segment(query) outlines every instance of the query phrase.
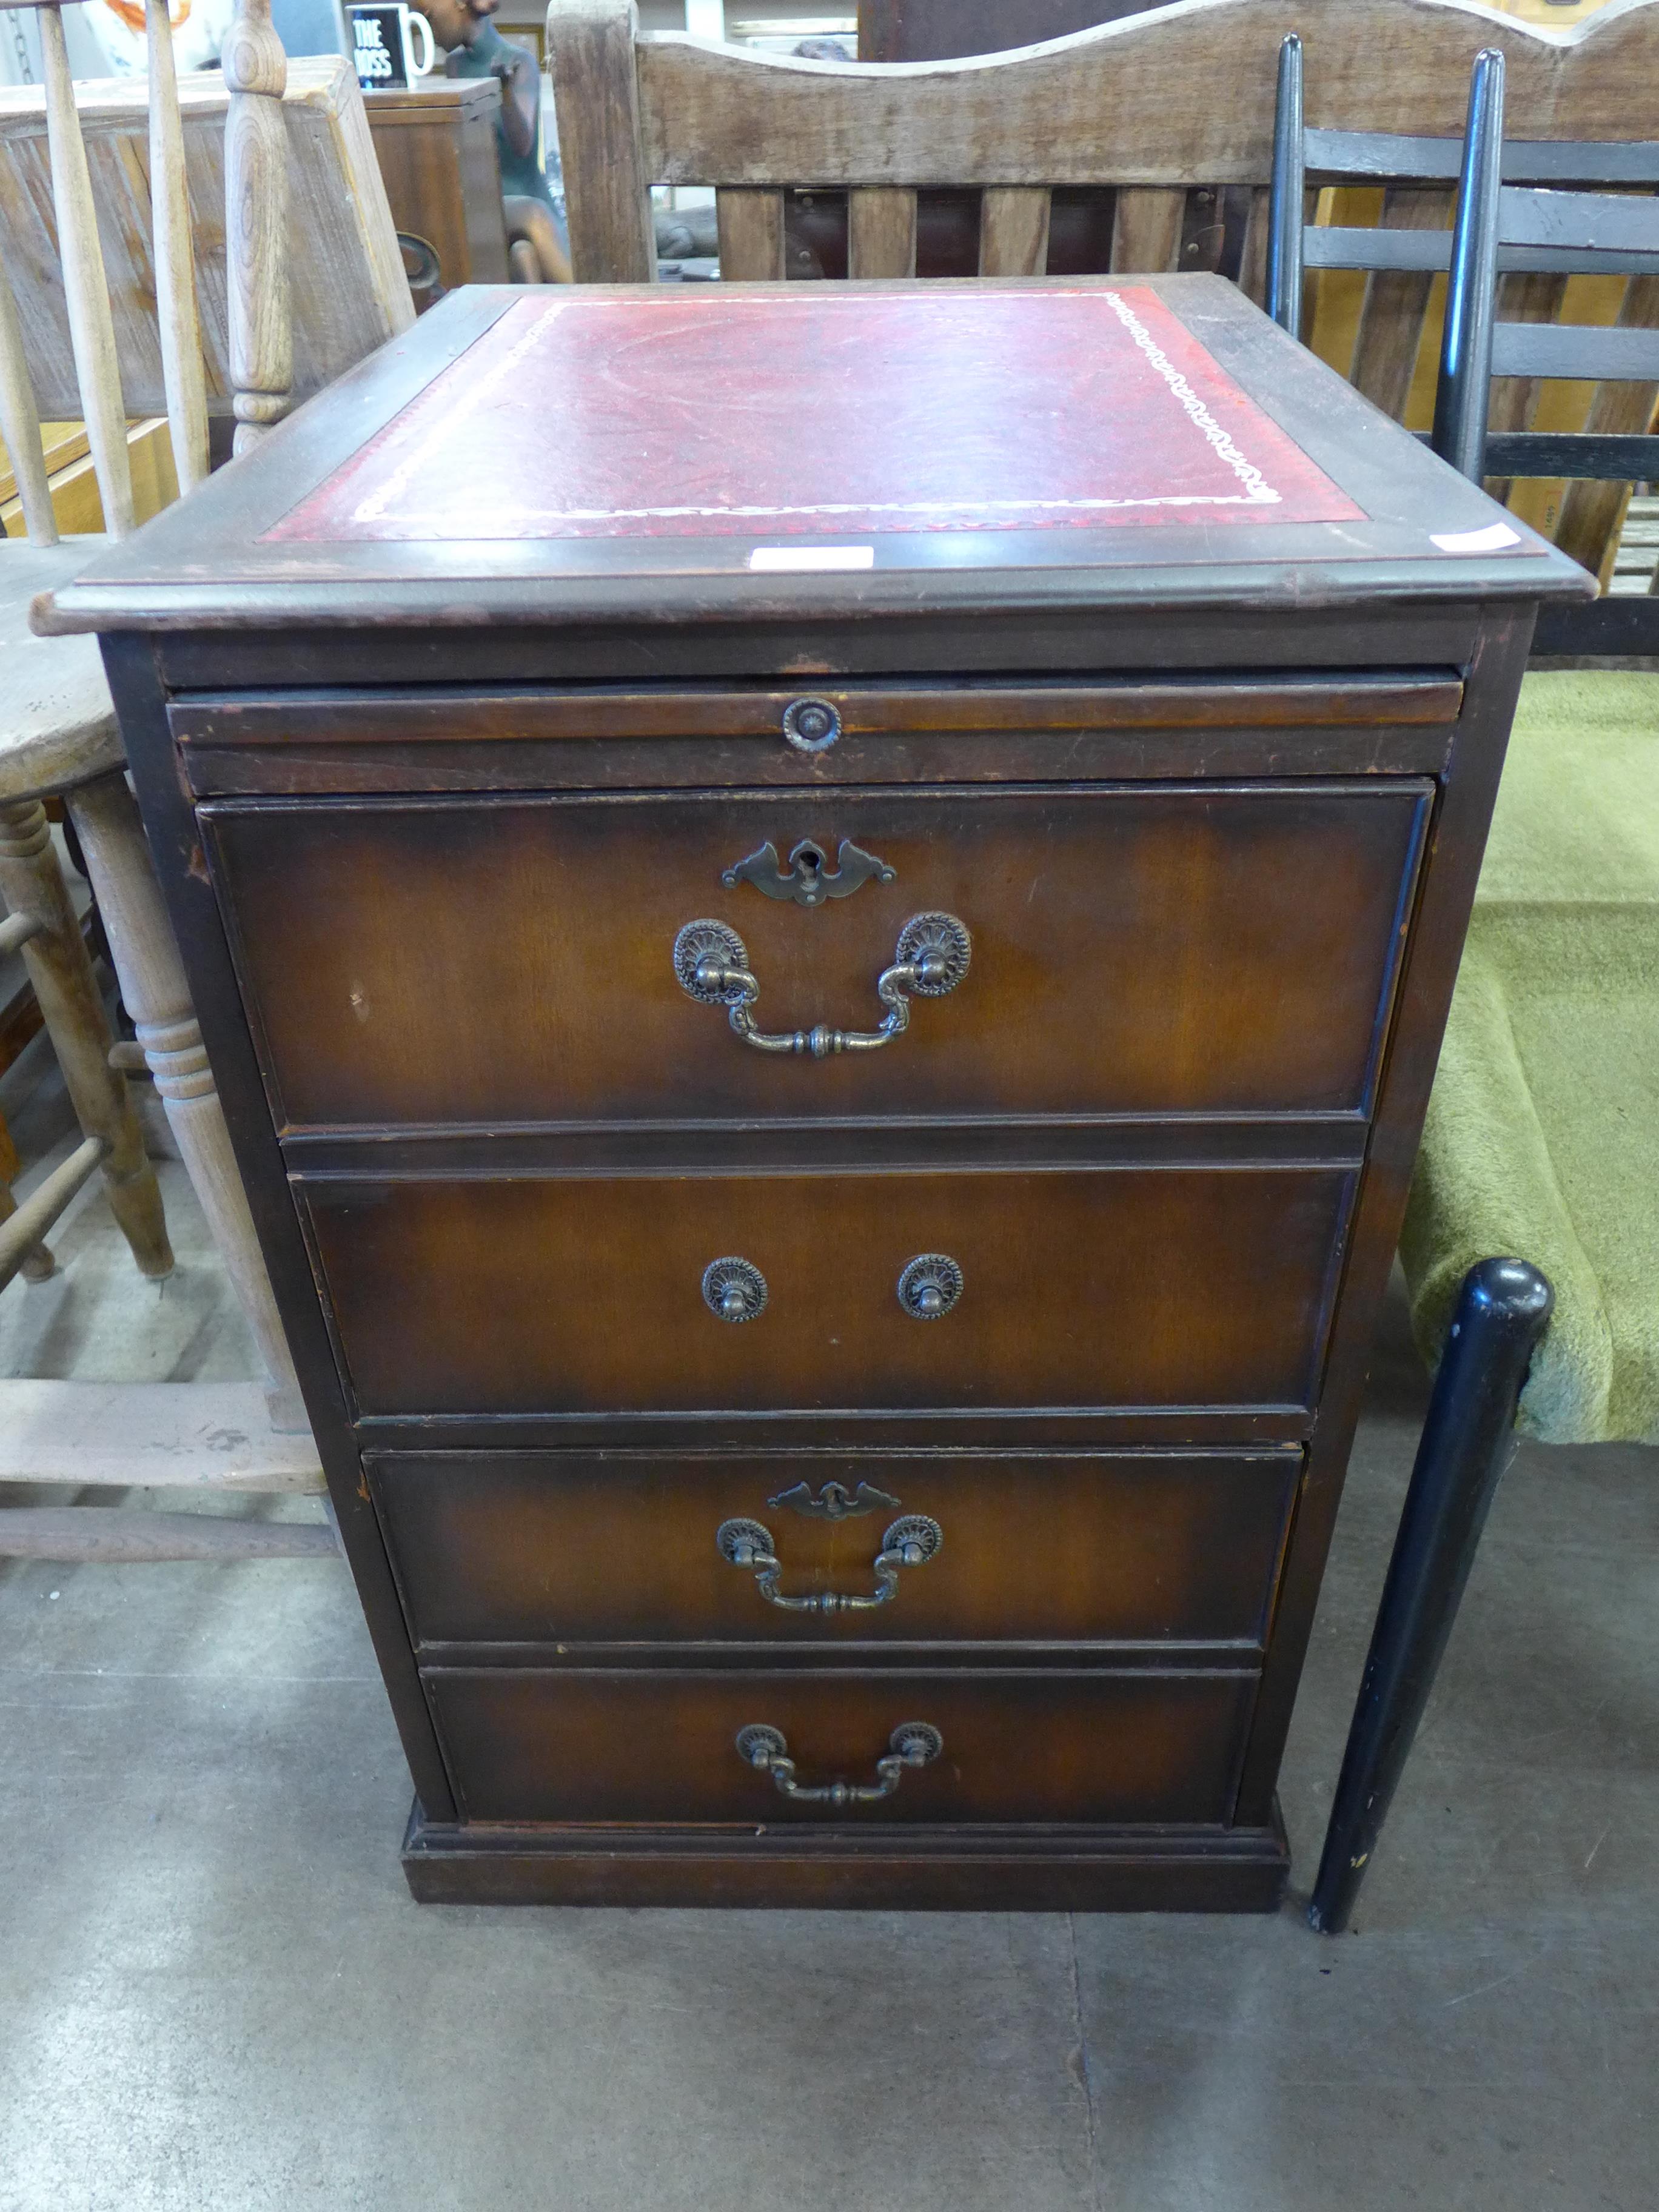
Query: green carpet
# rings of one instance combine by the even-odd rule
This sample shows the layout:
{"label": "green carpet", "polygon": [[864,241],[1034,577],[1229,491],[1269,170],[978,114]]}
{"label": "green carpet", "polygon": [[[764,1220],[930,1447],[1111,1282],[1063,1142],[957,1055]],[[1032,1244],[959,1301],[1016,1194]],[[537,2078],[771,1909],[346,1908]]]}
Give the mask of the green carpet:
{"label": "green carpet", "polygon": [[1659,676],[1609,671],[1532,674],[1525,681],[1401,1237],[1415,1334],[1425,1358],[1435,1363],[1464,1273],[1487,1255],[1522,1258],[1542,1268],[1556,1291],[1556,1310],[1521,1403],[1522,1431],[1547,1441],[1659,1440]]}

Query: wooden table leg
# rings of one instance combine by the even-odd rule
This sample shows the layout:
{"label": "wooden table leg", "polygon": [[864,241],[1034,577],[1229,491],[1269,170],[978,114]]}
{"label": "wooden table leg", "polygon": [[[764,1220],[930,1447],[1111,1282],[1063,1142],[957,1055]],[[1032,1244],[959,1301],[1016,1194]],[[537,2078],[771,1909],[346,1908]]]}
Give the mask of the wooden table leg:
{"label": "wooden table leg", "polygon": [[147,1277],[166,1276],[173,1266],[158,1186],[125,1079],[108,1062],[112,1041],[80,928],[58,865],[44,808],[37,799],[0,804],[0,893],[12,914],[35,916],[42,926],[20,948],[82,1127],[107,1146],[101,1168],[109,1201],[141,1270]]}
{"label": "wooden table leg", "polygon": [[1315,1929],[1337,1935],[1346,1928],[1422,1716],[1458,1610],[1493,1494],[1509,1456],[1517,1401],[1553,1306],[1553,1292],[1542,1273],[1524,1261],[1489,1258],[1472,1269],[1464,1282],[1436,1381],[1377,1615],[1309,1914]]}
{"label": "wooden table leg", "polygon": [[156,879],[137,807],[124,774],[117,773],[73,789],[65,795],[106,933],[122,995],[215,1242],[273,1384],[272,1420],[282,1429],[305,1427],[297,1383],[177,948]]}

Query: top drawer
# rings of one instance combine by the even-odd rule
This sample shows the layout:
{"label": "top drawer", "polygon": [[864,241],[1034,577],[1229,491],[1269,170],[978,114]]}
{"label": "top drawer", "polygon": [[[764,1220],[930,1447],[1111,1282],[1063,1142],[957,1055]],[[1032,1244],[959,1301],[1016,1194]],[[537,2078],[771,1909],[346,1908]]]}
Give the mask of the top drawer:
{"label": "top drawer", "polygon": [[[1368,1108],[1433,785],[1403,779],[1324,783],[828,790],[574,798],[220,802],[202,808],[211,861],[280,1117],[291,1126],[1039,1115],[1364,1113]],[[967,973],[946,996],[910,989],[908,1026],[880,1049],[795,1056],[754,1050],[676,980],[675,943],[687,923],[714,920],[733,934],[757,987],[751,1015],[762,1032],[877,1031],[885,1009],[876,988],[913,915],[955,915],[972,939]],[[807,902],[775,894],[792,861],[794,886],[823,878]]]}

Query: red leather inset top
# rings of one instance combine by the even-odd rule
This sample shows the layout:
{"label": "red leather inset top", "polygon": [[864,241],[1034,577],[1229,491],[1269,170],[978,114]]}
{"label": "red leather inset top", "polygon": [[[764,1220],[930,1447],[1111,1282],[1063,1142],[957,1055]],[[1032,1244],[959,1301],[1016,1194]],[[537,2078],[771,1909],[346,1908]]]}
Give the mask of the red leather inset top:
{"label": "red leather inset top", "polygon": [[1148,287],[963,289],[921,286],[873,294],[823,283],[737,291],[674,286],[615,295],[540,290],[517,301],[389,425],[266,534],[266,541],[471,540],[645,536],[843,538],[881,532],[1344,521],[1362,514],[1224,371]]}

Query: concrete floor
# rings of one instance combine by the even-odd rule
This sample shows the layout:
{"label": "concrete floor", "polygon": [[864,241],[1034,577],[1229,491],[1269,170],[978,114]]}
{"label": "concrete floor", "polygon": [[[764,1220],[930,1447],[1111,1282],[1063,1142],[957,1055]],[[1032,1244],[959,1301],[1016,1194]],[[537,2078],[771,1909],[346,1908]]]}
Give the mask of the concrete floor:
{"label": "concrete floor", "polygon": [[[550,2212],[731,2212],[824,2202],[864,2212],[1636,2212],[1654,2203],[1659,2143],[1659,1459],[1638,1449],[1522,1450],[1500,1493],[1439,1690],[1350,1936],[1316,1939],[1301,1917],[1420,1410],[1422,1385],[1395,1310],[1377,1367],[1283,1780],[1298,1889],[1276,1919],[577,1912],[414,1907],[395,1860],[410,1789],[343,1565],[0,1566],[0,2208],[4,2212],[376,2212],[550,2208]],[[0,1373],[223,1375],[252,1370],[176,1167],[163,1174],[181,1268],[159,1289],[131,1271],[94,1191],[59,1232],[60,1278],[0,1295]],[[15,1074],[0,1090],[28,1158],[64,1136],[50,1079],[20,1103]]]}

